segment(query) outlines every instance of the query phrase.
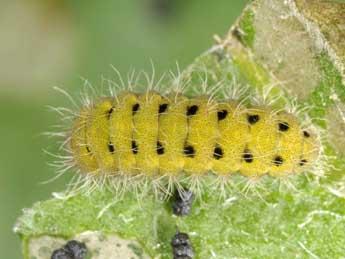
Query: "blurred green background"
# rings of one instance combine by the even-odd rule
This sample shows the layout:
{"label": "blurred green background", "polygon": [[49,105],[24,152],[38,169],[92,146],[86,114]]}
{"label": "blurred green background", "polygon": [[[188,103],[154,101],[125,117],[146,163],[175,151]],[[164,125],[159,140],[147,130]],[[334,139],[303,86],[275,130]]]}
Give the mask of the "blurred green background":
{"label": "blurred green background", "polygon": [[46,108],[47,105],[58,106],[69,106],[67,99],[54,91],[52,86],[59,86],[76,95],[83,84],[81,77],[86,78],[96,87],[100,84],[102,75],[110,79],[115,79],[115,74],[109,65],[113,64],[124,76],[131,69],[151,71],[151,59],[154,64],[158,75],[170,69],[176,69],[176,60],[182,69],[192,62],[194,58],[211,46],[214,34],[224,35],[248,0],[220,0],[216,1],[202,0],[107,0],[100,1],[71,0],[28,0],[24,1],[16,0],[6,1],[2,0],[0,11],[0,140],[0,195],[1,203],[0,226],[0,258],[9,259],[22,258],[19,238],[11,232],[16,219],[21,213],[21,208],[30,207],[35,201],[50,198],[52,192],[62,190],[70,176],[65,176],[49,184],[40,184],[54,176],[54,169],[46,164],[54,159],[43,153],[42,148],[56,153],[57,147],[53,139],[42,136],[42,132],[50,130],[58,121],[57,116]]}

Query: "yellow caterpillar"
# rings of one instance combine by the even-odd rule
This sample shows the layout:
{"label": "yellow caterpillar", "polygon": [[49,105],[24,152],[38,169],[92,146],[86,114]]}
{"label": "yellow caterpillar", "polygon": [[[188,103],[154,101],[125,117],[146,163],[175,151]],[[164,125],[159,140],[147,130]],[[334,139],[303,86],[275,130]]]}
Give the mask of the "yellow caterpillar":
{"label": "yellow caterpillar", "polygon": [[73,128],[70,134],[70,147],[74,161],[82,173],[93,175],[123,175],[133,176],[141,174],[152,177],[185,175],[200,176],[211,172],[220,176],[227,176],[237,172],[251,178],[255,178],[268,174],[274,177],[283,176],[304,171],[317,161],[320,151],[320,144],[316,135],[313,131],[303,129],[297,119],[293,114],[283,111],[279,112],[273,111],[270,107],[262,106],[247,108],[235,101],[228,101],[218,102],[207,96],[201,96],[190,98],[173,92],[166,95],[162,95],[154,91],[148,91],[143,93],[127,92],[121,93],[112,98],[102,98],[89,107],[83,107],[75,120]]}

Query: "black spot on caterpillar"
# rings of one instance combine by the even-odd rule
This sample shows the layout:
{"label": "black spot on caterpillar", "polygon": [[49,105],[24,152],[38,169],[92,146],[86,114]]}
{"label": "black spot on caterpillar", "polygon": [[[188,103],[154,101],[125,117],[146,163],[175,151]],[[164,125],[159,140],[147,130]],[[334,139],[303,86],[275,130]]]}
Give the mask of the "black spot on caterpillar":
{"label": "black spot on caterpillar", "polygon": [[109,119],[111,115],[111,114],[113,111],[113,107],[111,107],[111,108],[107,113],[107,119]]}
{"label": "black spot on caterpillar", "polygon": [[163,113],[167,110],[168,106],[168,104],[164,103],[165,104],[161,104],[159,107],[159,114]]}
{"label": "black spot on caterpillar", "polygon": [[188,145],[186,146],[185,146],[184,150],[184,154],[188,157],[189,157],[193,158],[195,154],[195,151],[193,147],[194,146]]}
{"label": "black spot on caterpillar", "polygon": [[217,158],[217,160],[222,158],[223,157],[223,153],[222,149],[218,146],[216,146],[216,148],[214,150],[214,155],[213,155],[216,160]]}
{"label": "black spot on caterpillar", "polygon": [[277,166],[281,166],[283,163],[283,158],[280,156],[278,156],[274,158],[273,163]]}
{"label": "black spot on caterpillar", "polygon": [[246,149],[243,153],[243,160],[247,163],[252,163],[254,158],[253,157],[253,156],[250,150]]}
{"label": "black spot on caterpillar", "polygon": [[248,115],[248,121],[250,124],[254,124],[258,122],[260,118],[259,115]]}
{"label": "black spot on caterpillar", "polygon": [[228,113],[228,111],[226,110],[220,110],[222,111],[218,111],[218,118],[219,122],[220,120],[224,120],[226,117]]}
{"label": "black spot on caterpillar", "polygon": [[280,122],[279,125],[279,130],[283,132],[287,131],[289,128],[289,127],[288,123],[284,122]]}
{"label": "black spot on caterpillar", "polygon": [[131,142],[132,150],[133,154],[137,154],[139,150],[138,149],[137,143],[134,141]]}
{"label": "black spot on caterpillar", "polygon": [[139,110],[140,106],[137,102],[136,104],[133,105],[132,109],[132,113],[133,115]]}
{"label": "black spot on caterpillar", "polygon": [[192,105],[194,106],[188,107],[187,112],[187,116],[191,116],[196,114],[198,110],[198,106],[196,105]]}
{"label": "black spot on caterpillar", "polygon": [[108,146],[109,152],[112,154],[114,154],[115,148],[114,150],[114,145],[110,142],[109,141]]}
{"label": "black spot on caterpillar", "polygon": [[164,148],[162,144],[158,141],[157,144],[157,154],[160,155],[164,154]]}
{"label": "black spot on caterpillar", "polygon": [[308,138],[309,136],[310,138],[310,135],[307,131],[303,131],[304,137]]}
{"label": "black spot on caterpillar", "polygon": [[301,159],[299,165],[302,166],[304,166],[308,161],[306,159],[302,159],[302,161]]}

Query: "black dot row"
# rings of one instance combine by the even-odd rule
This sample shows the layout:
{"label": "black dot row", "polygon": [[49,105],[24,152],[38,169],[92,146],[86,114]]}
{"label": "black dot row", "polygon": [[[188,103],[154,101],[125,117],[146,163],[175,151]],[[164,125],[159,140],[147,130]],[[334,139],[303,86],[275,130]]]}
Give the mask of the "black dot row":
{"label": "black dot row", "polygon": [[[257,114],[248,114],[247,116],[248,124],[253,125],[260,121],[260,116]],[[196,114],[199,108],[197,105],[187,106],[186,116],[192,116]],[[280,122],[279,121],[278,126],[279,131],[284,132],[288,131],[290,129],[290,125],[286,122]],[[228,111],[224,109],[217,112],[217,116],[219,121],[223,120],[227,117],[228,113]],[[168,104],[166,103],[162,103],[164,104],[159,105],[158,113],[160,114],[165,113],[168,108]],[[133,115],[138,111],[140,107],[140,103],[137,103],[133,105],[132,109],[132,113]],[[109,119],[114,109],[113,110],[113,106],[107,113],[107,118]],[[303,135],[306,137],[310,137],[310,135],[307,131],[303,131]]]}
{"label": "black dot row", "polygon": [[[278,126],[279,131],[284,132],[288,131],[290,128],[290,124],[289,126],[288,122],[280,122],[279,121]],[[249,124],[253,125],[259,121],[260,119],[259,115],[248,115],[248,120]],[[303,133],[304,137],[309,138],[310,136],[309,132],[305,131],[303,131]]]}
{"label": "black dot row", "polygon": [[[247,149],[246,149],[243,154],[242,156],[243,160],[247,163],[252,163],[254,161],[254,157],[251,151]],[[283,157],[282,157],[279,155],[277,155],[272,161],[273,164],[278,167],[282,165],[284,161]],[[301,159],[299,162],[300,167],[301,166],[302,166],[309,162],[305,159]]]}
{"label": "black dot row", "polygon": [[[260,116],[257,114],[249,114],[248,113],[247,118],[249,124],[252,125],[256,124],[260,120]],[[196,114],[199,108],[197,105],[187,106],[186,116],[192,116]],[[280,122],[279,121],[278,126],[279,131],[284,132],[288,131],[290,129],[290,125],[286,122]],[[219,121],[223,120],[227,117],[228,113],[228,111],[224,109],[217,112],[217,116]],[[160,114],[165,113],[168,108],[168,104],[166,103],[162,103],[164,104],[159,105],[158,113]],[[140,107],[140,103],[137,103],[133,105],[132,109],[132,113],[133,115],[138,111]],[[113,106],[107,113],[107,118],[109,119],[114,109],[113,110]],[[307,131],[303,131],[304,136],[306,137],[310,137],[310,135]]]}
{"label": "black dot row", "polygon": [[[243,161],[247,163],[251,163],[254,161],[254,157],[251,151],[247,149],[245,149],[242,156]],[[196,152],[193,146],[189,145],[187,145],[186,147],[185,145],[183,152],[186,157],[194,158]],[[223,156],[223,150],[217,145],[214,150],[213,157],[214,159],[218,160],[222,158]],[[281,166],[283,164],[284,160],[281,156],[277,155],[272,161],[273,164],[277,166]],[[161,142],[157,141],[156,151],[158,155],[163,155],[164,153],[164,148]],[[137,154],[139,151],[138,145],[137,145],[136,141],[132,141],[132,150],[133,154]],[[109,142],[108,147],[110,154],[114,154],[115,151],[114,146],[111,142]],[[302,159],[301,159],[299,163],[300,167],[306,164],[308,160]],[[86,146],[87,152],[91,153],[90,147]]]}

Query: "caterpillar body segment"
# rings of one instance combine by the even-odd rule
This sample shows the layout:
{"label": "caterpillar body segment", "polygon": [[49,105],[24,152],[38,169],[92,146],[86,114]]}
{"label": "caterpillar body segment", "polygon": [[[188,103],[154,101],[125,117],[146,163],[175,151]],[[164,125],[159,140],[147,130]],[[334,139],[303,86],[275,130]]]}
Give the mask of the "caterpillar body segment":
{"label": "caterpillar body segment", "polygon": [[276,149],[278,138],[278,132],[275,121],[275,115],[271,110],[266,108],[255,107],[247,111],[247,118],[249,125],[249,133],[250,137],[248,142],[244,151],[243,158],[246,163],[241,164],[241,173],[247,176],[252,177],[257,177],[270,172],[272,165],[272,161],[271,157],[277,152]]}
{"label": "caterpillar body segment", "polygon": [[189,105],[188,98],[182,95],[170,94],[160,108],[158,136],[159,141],[158,145],[159,161],[160,172],[166,172],[170,175],[176,176],[185,168],[185,155],[183,151],[185,147],[185,139],[188,133],[188,124],[186,111]]}
{"label": "caterpillar body segment", "polygon": [[[133,131],[132,144],[133,151],[136,156],[136,166],[139,170],[145,168],[145,174],[149,175],[153,175],[158,173],[159,169],[159,157],[157,151],[158,136],[159,116],[159,107],[162,100],[161,96],[153,92],[141,95],[138,95],[138,102],[135,106],[135,110],[133,110]],[[116,136],[120,138],[122,136]]]}
{"label": "caterpillar body segment", "polygon": [[[307,154],[303,152],[303,135],[298,121],[296,117],[291,114],[285,112],[279,113],[279,118],[276,122],[278,125],[279,130],[278,137],[277,148],[277,152],[280,156],[271,156],[271,159],[274,160],[277,166],[272,168],[270,174],[272,176],[281,176],[282,172],[289,171],[294,172],[298,172],[304,169],[299,163],[302,159],[302,154],[307,155]],[[281,159],[288,157],[290,159],[284,161]],[[309,161],[313,161],[315,158],[310,157]]]}
{"label": "caterpillar body segment", "polygon": [[198,97],[190,100],[186,112],[187,114],[188,130],[185,140],[184,155],[185,153],[185,164],[184,169],[187,174],[203,174],[212,169],[212,164],[215,146],[216,146],[216,138],[218,133],[216,125],[217,125],[217,110],[216,103],[212,102],[209,103],[207,97]]}
{"label": "caterpillar body segment", "polygon": [[[248,129],[249,125],[248,124],[246,113],[247,112],[246,108],[231,100],[230,102],[218,104],[218,128],[217,145],[215,149],[215,158],[212,163],[212,170],[220,175],[227,176],[231,172],[236,172],[240,170],[242,166],[242,156],[238,156],[238,154],[242,154],[250,137]],[[234,143],[238,143],[235,146]]]}
{"label": "caterpillar body segment", "polygon": [[[111,131],[110,132],[110,140],[114,150],[113,155],[118,166],[117,170],[121,172],[125,172],[128,174],[135,174],[136,168],[136,159],[135,155],[133,151],[133,117],[133,107],[138,103],[137,96],[132,93],[124,92],[118,96],[114,99],[112,109],[108,109],[108,118]],[[121,121],[121,123],[117,122]]]}
{"label": "caterpillar body segment", "polygon": [[256,178],[266,174],[276,177],[304,171],[316,162],[320,152],[320,148],[317,135],[309,130],[303,130],[295,115],[285,112],[276,112],[265,106],[246,107],[233,100],[218,102],[207,96],[200,96],[191,98],[175,93],[163,95],[153,91],[143,93],[123,92],[113,98],[103,98],[90,107],[81,109],[79,116],[75,120],[71,135],[70,146],[75,162],[82,173],[91,173],[95,175],[137,175],[142,174],[153,177],[186,175],[201,176],[211,172],[220,176],[228,176],[236,172],[252,178]]}

